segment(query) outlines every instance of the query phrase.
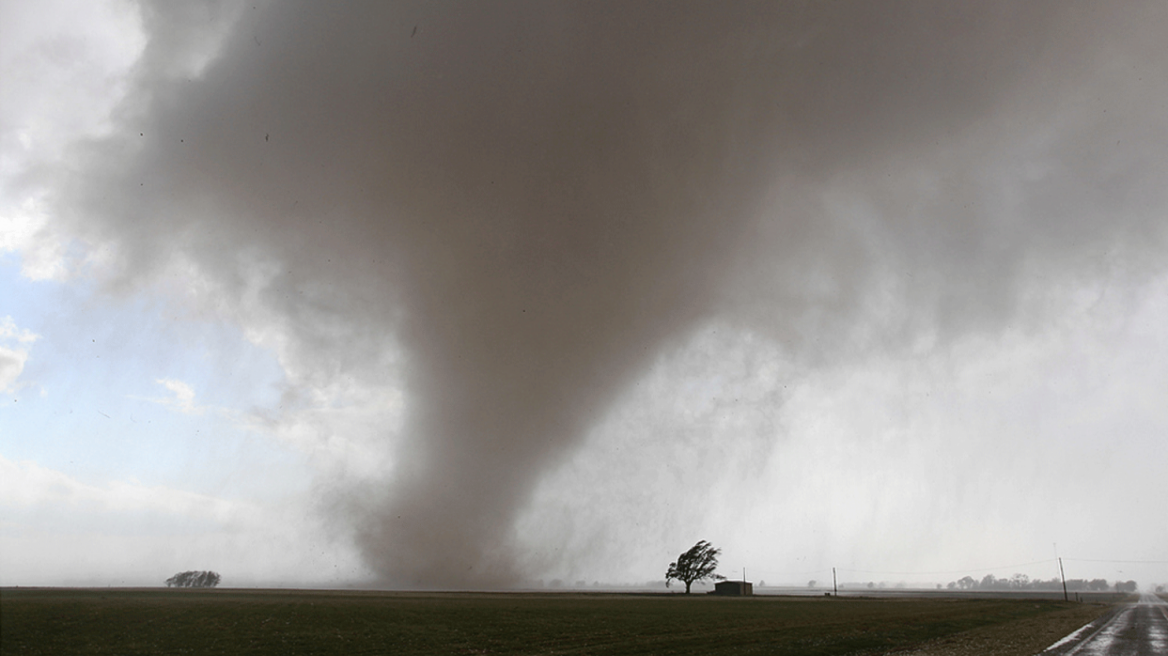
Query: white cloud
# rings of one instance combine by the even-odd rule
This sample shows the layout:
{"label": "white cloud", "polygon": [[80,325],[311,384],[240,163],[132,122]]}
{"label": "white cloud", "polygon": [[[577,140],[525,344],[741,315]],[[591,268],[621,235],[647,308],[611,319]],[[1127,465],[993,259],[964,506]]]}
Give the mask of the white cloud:
{"label": "white cloud", "polygon": [[[196,391],[187,383],[178,379],[160,378],[154,381],[168,390],[173,395],[168,397],[143,397],[131,395],[127,398],[149,401],[169,408],[177,412],[188,415],[202,415],[209,407],[195,404]],[[230,411],[219,409],[220,414],[230,415]]]}
{"label": "white cloud", "polygon": [[26,329],[22,330],[18,329],[14,321],[11,317],[4,317],[0,322],[0,340],[14,340],[22,344],[29,344],[39,339],[39,336]]}
{"label": "white cloud", "polygon": [[21,256],[21,273],[30,280],[65,280],[69,272],[66,260],[67,240],[56,234],[50,229],[48,219],[41,208],[41,202],[39,198],[27,197],[17,202],[9,198],[0,199],[6,205],[0,208],[0,252],[18,252]]}
{"label": "white cloud", "polygon": [[[0,392],[14,392],[24,385],[16,383],[29,357],[29,349],[21,346],[32,344],[39,336],[26,329],[22,330],[18,329],[12,317],[4,317],[0,322]],[[20,346],[12,346],[13,342]]]}
{"label": "white cloud", "polygon": [[20,351],[3,347],[0,347],[0,391],[4,392],[15,391],[16,387],[16,381],[22,372],[23,368],[28,356],[27,351]]}
{"label": "white cloud", "polygon": [[0,508],[4,509],[5,515],[18,510],[37,510],[36,515],[68,513],[74,511],[95,511],[99,513],[124,513],[136,515],[156,514],[222,524],[253,521],[259,513],[257,509],[249,505],[161,486],[146,486],[114,480],[103,486],[86,484],[76,480],[63,473],[26,461],[12,461],[0,456]]}
{"label": "white cloud", "polygon": [[190,385],[182,381],[174,379],[157,379],[156,382],[174,394],[173,398],[155,400],[157,402],[166,405],[184,414],[201,414],[204,408],[194,405],[195,392]]}

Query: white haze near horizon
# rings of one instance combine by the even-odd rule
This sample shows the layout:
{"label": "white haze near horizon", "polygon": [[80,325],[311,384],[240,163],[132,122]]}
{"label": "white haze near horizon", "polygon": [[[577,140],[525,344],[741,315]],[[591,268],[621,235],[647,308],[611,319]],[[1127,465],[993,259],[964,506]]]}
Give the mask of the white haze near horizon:
{"label": "white haze near horizon", "polygon": [[[763,16],[748,30],[742,15],[663,19],[637,4],[622,29],[571,5],[501,4],[473,15],[407,4],[358,20],[280,5],[189,4],[172,16],[159,4],[58,2],[3,4],[0,226],[0,585],[154,585],[180,569],[216,569],[228,585],[523,587],[543,581],[638,583],[660,579],[669,560],[701,538],[722,548],[723,573],[784,585],[841,580],[941,584],[968,575],[1055,577],[1061,555],[1069,577],[1168,583],[1168,525],[1156,510],[1168,488],[1168,57],[1158,45],[1167,10],[1153,2],[1116,9],[1070,2],[1052,17],[1016,16],[1036,44],[1018,45],[998,5],[921,20],[949,31],[963,61],[947,83],[949,46],[894,29],[877,15]],[[674,89],[668,56],[690,43],[712,63],[686,82],[734,98],[724,106]],[[432,148],[375,132],[407,91],[423,98],[390,123],[436,139]],[[883,97],[851,70],[862,60],[891,88]],[[775,78],[807,103],[751,84],[782,65]],[[832,42],[875,24],[858,54]],[[445,214],[480,205],[483,215],[447,226]],[[551,309],[523,324],[526,294]],[[640,28],[654,35],[643,48],[620,41]],[[507,59],[527,47],[551,64]],[[530,161],[533,156],[578,157],[584,164]],[[581,228],[594,213],[630,215]],[[389,90],[364,106],[371,79]],[[323,129],[346,149],[335,150],[309,131]],[[944,62],[917,75],[924,54]],[[500,99],[475,74],[515,95]]]}

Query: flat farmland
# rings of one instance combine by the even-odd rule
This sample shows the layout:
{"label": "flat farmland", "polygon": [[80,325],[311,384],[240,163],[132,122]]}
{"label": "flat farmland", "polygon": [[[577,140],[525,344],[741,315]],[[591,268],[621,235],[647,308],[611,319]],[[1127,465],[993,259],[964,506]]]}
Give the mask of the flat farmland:
{"label": "flat farmland", "polygon": [[1050,599],[797,597],[722,598],[703,595],[530,593],[430,593],[275,590],[63,589],[0,589],[0,649],[5,655],[32,654],[749,654],[843,655],[907,652],[935,645],[958,646],[966,635],[976,637],[984,653],[1033,654],[1108,609],[1103,603],[1068,603]]}

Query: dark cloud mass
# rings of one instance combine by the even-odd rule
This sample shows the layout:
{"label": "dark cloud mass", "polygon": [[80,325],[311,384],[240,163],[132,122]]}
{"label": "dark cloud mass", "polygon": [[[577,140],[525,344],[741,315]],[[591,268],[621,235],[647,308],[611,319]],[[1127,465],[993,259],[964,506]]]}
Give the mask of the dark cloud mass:
{"label": "dark cloud mass", "polygon": [[[57,214],[88,240],[117,247],[112,283],[135,286],[181,255],[217,285],[223,305],[260,304],[281,321],[311,383],[345,379],[374,384],[403,367],[408,410],[390,470],[375,489],[360,488],[347,506],[356,541],[369,566],[391,585],[506,586],[522,575],[514,556],[514,525],[542,474],[571,453],[587,429],[652,358],[712,318],[758,329],[808,363],[1000,326],[1019,311],[1021,284],[1039,279],[1052,287],[1124,266],[1138,275],[1164,253],[1168,137],[1164,3],[973,2],[541,3],[285,3],[169,14],[171,3],[144,8],[151,40],[113,136],[85,147],[83,159],[58,181]],[[214,41],[221,50],[205,69],[189,76],[173,63]],[[210,40],[215,19],[230,25],[221,42]]]}

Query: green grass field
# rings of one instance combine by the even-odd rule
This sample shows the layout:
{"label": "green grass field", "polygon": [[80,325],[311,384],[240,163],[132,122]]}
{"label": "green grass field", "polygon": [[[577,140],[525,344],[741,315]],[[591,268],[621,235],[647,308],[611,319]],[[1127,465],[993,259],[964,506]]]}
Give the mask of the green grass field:
{"label": "green grass field", "polygon": [[828,655],[885,653],[980,627],[1015,624],[1067,613],[1075,605],[1053,600],[1011,599],[720,598],[703,595],[334,592],[330,591],[115,589],[9,589],[0,590],[0,651],[7,656],[21,654],[772,654]]}

